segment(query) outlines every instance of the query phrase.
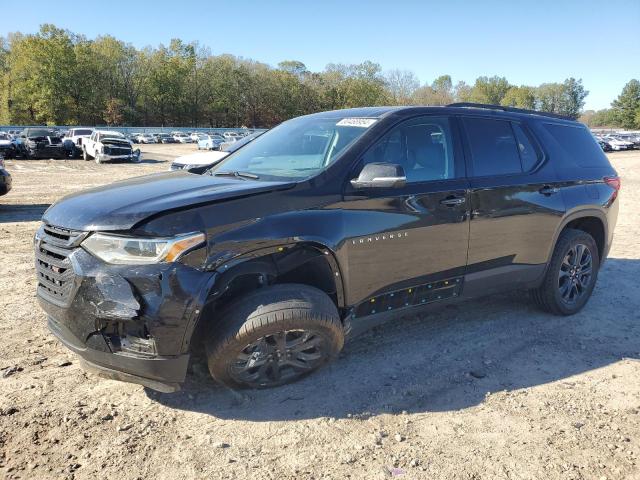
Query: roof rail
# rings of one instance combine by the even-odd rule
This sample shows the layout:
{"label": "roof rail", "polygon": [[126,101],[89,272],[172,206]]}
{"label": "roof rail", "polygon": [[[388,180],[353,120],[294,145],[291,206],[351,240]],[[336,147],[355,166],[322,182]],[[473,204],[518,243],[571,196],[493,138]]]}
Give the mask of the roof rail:
{"label": "roof rail", "polygon": [[548,112],[524,109],[513,107],[489,104],[466,102],[459,102],[447,105],[447,107],[477,108],[496,110],[499,110],[507,112],[529,114],[544,116],[565,120],[576,121],[573,118],[563,115]]}

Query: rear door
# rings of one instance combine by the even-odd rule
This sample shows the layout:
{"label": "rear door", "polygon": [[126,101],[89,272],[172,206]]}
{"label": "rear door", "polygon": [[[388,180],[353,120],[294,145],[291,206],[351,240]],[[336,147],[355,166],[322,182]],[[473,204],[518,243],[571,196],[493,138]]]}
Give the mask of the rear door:
{"label": "rear door", "polygon": [[533,281],[543,273],[554,236],[565,210],[555,170],[545,157],[544,152],[524,121],[495,117],[461,116],[460,121],[465,140],[465,153],[471,186],[470,201],[471,214],[470,223],[469,254],[465,284],[465,295],[475,296]]}
{"label": "rear door", "polygon": [[373,188],[358,190],[348,187],[341,208],[344,213],[344,227],[346,231],[346,270],[347,302],[352,305],[361,305],[356,309],[357,315],[367,315],[437,299],[437,295],[431,296],[425,290],[446,287],[443,296],[457,294],[458,290],[450,290],[450,280],[458,278],[461,283],[467,259],[468,237],[468,182],[465,178],[463,156],[454,124],[448,116],[423,116],[402,122],[369,148],[354,171],[355,178],[364,164],[382,162],[402,165],[408,181],[402,188]]}

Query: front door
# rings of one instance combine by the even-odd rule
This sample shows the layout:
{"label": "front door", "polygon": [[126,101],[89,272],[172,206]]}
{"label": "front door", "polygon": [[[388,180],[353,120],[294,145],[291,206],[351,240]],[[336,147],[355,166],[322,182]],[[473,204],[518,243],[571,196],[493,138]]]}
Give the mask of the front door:
{"label": "front door", "polygon": [[364,164],[382,162],[402,165],[407,178],[406,186],[398,188],[370,188],[358,190],[348,186],[342,207],[347,235],[344,263],[347,267],[344,276],[348,305],[355,305],[358,314],[371,314],[440,299],[434,290],[441,289],[440,297],[458,295],[467,260],[469,230],[468,215],[469,211],[468,182],[465,177],[460,145],[451,119],[443,116],[422,116],[405,121],[394,128],[366,151],[354,173],[356,177]]}

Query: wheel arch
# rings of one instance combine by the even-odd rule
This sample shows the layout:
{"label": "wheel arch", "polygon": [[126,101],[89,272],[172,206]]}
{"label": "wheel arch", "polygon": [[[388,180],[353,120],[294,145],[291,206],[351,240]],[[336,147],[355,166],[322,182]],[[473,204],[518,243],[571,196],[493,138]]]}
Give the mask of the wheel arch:
{"label": "wheel arch", "polygon": [[560,235],[565,229],[570,228],[583,231],[590,234],[594,239],[598,248],[600,261],[602,264],[607,253],[606,249],[607,245],[608,231],[608,226],[606,214],[602,211],[598,209],[582,209],[570,213],[564,217],[556,232],[552,243],[552,247],[548,255],[547,265],[550,260]]}
{"label": "wheel arch", "polygon": [[333,251],[326,246],[313,242],[298,243],[276,246],[246,253],[222,265],[218,269],[215,281],[205,287],[207,291],[202,293],[206,299],[197,320],[185,335],[183,347],[191,343],[191,339],[212,323],[216,312],[242,295],[266,285],[289,283],[303,284],[317,288],[327,294],[335,304],[339,311],[345,308],[344,288],[341,271]]}

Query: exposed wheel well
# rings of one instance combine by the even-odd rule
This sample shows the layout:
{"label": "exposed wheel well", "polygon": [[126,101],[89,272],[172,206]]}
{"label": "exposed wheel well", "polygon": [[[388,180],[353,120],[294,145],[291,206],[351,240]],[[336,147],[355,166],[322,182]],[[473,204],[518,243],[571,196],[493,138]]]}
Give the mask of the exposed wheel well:
{"label": "exposed wheel well", "polygon": [[233,301],[249,292],[267,285],[296,283],[315,287],[327,294],[340,310],[337,277],[333,267],[328,258],[329,254],[324,250],[309,246],[296,246],[284,250],[242,263],[233,269],[224,273],[216,283],[214,290],[221,293],[214,295],[207,304],[203,313],[204,318],[210,317],[213,311],[218,311]]}
{"label": "exposed wheel well", "polygon": [[563,228],[570,228],[583,231],[591,235],[594,239],[598,248],[599,257],[602,261],[605,245],[605,229],[602,220],[596,217],[589,216],[587,217],[582,217],[571,221]]}

